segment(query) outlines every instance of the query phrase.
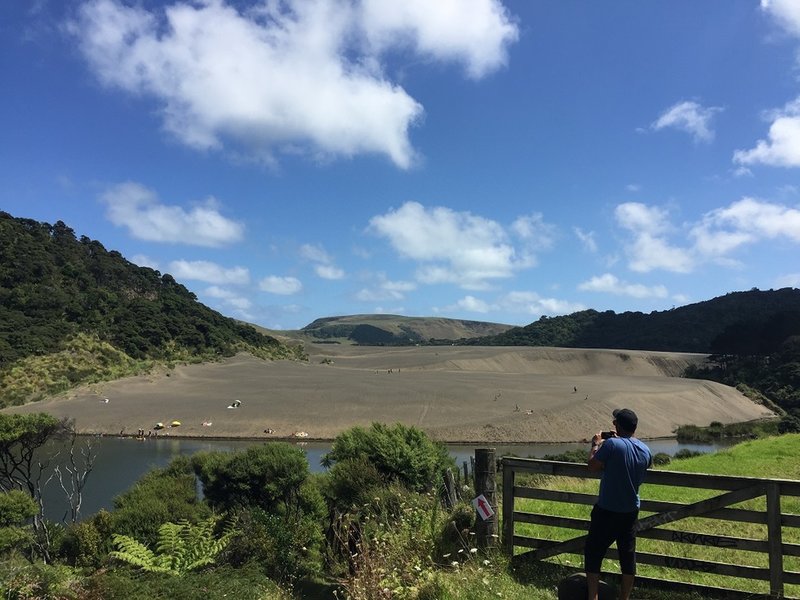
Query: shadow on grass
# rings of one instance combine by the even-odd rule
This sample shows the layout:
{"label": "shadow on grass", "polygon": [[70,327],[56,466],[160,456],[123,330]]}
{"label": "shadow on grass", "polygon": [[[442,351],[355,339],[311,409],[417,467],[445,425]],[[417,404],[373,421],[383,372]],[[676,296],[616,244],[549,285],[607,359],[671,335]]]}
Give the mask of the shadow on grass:
{"label": "shadow on grass", "polygon": [[[328,581],[316,580],[306,580],[298,582],[294,587],[293,596],[298,600],[336,600],[334,593],[340,588],[336,583]],[[338,596],[342,597],[341,592]]]}

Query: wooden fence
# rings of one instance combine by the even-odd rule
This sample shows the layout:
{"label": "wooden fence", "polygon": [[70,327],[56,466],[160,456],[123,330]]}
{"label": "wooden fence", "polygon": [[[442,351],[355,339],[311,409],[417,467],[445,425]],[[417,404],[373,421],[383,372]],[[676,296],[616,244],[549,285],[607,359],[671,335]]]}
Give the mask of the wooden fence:
{"label": "wooden fence", "polygon": [[[800,481],[738,477],[650,470],[645,479],[646,485],[675,486],[723,492],[709,498],[689,504],[642,499],[641,512],[654,514],[640,518],[637,524],[638,538],[735,550],[744,550],[768,555],[768,568],[637,551],[637,563],[769,582],[769,594],[755,594],[734,589],[710,588],[689,583],[675,582],[637,576],[637,581],[699,591],[718,590],[727,598],[750,598],[759,597],[786,598],[783,587],[787,584],[800,584],[800,572],[784,570],[784,556],[800,556],[800,544],[784,543],[782,539],[783,528],[800,528],[800,515],[781,513],[781,497],[800,496]],[[529,523],[552,527],[587,531],[590,520],[517,511],[515,500],[521,498],[585,505],[595,504],[596,495],[547,489],[533,485],[517,486],[516,475],[523,473],[589,479],[598,479],[601,473],[591,473],[584,464],[506,457],[501,460],[503,477],[502,514],[502,537],[505,550],[513,556],[516,547],[528,548],[522,558],[541,560],[565,553],[582,554],[586,534],[563,541],[556,541],[519,535],[515,531],[515,523]],[[664,528],[663,526],[690,517],[698,517],[728,521],[761,524],[766,526],[766,539],[755,539]],[[766,510],[749,510],[730,506],[748,500],[766,496]],[[610,549],[606,558],[617,558],[616,549]]]}

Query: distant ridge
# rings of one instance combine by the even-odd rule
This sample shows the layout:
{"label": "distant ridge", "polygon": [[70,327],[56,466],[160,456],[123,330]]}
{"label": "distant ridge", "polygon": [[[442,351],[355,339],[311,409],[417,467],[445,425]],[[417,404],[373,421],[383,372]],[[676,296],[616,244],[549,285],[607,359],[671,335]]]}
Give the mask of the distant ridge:
{"label": "distant ridge", "polygon": [[403,345],[426,344],[434,341],[440,343],[450,343],[460,340],[501,333],[514,327],[504,324],[437,317],[413,317],[385,314],[360,314],[319,318],[299,330],[283,331],[264,330],[277,337],[292,338],[315,343],[330,343],[372,345]]}
{"label": "distant ridge", "polygon": [[726,350],[717,347],[728,337],[774,337],[778,344],[791,335],[797,335],[789,325],[796,322],[794,315],[800,314],[800,289],[784,288],[778,290],[733,292],[713,299],[665,311],[644,313],[587,310],[560,317],[544,317],[524,327],[514,327],[500,334],[463,341],[463,344],[516,346],[521,345],[620,349],[708,353]]}

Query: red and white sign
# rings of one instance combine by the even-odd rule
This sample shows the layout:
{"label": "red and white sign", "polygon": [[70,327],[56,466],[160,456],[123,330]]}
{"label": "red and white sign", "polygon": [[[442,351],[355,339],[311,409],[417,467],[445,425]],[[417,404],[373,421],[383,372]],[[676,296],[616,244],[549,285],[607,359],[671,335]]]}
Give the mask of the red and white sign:
{"label": "red and white sign", "polygon": [[492,517],[495,513],[485,496],[482,494],[472,500],[472,504],[476,510],[483,520],[487,520]]}

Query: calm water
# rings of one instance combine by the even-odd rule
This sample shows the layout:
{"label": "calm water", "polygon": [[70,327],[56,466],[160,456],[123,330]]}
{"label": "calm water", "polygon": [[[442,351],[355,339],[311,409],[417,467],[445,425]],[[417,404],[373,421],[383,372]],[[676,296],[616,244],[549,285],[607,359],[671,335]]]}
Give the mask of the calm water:
{"label": "calm water", "polygon": [[[173,458],[184,455],[191,455],[199,451],[234,451],[263,442],[251,441],[213,441],[182,439],[152,438],[141,441],[129,438],[104,437],[100,438],[86,438],[80,442],[90,439],[96,450],[97,455],[94,468],[85,487],[81,515],[88,516],[100,510],[113,508],[113,498],[127,489],[149,470],[167,465]],[[510,455],[526,457],[539,457],[587,447],[584,443],[489,445],[495,448],[497,456]],[[647,442],[653,453],[664,452],[672,455],[683,448],[703,452],[712,452],[724,446],[714,445],[680,444],[674,440],[655,440]],[[48,518],[59,520],[63,517],[66,506],[63,495],[56,482],[51,482],[45,493]],[[320,472],[325,469],[320,465],[322,456],[330,450],[330,443],[307,442],[298,444],[306,453],[311,471]],[[476,446],[448,445],[450,452],[459,466],[473,456]]]}

